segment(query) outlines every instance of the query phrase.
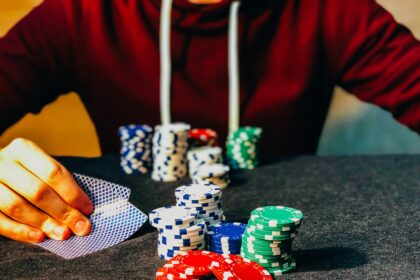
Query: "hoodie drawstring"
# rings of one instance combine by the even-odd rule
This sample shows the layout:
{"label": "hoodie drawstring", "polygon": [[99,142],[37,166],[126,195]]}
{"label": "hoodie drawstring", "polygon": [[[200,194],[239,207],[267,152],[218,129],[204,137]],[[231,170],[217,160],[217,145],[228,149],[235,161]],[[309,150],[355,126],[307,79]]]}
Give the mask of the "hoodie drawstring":
{"label": "hoodie drawstring", "polygon": [[[233,131],[239,129],[239,118],[240,114],[239,110],[240,92],[239,58],[239,47],[238,43],[239,31],[239,15],[240,1],[234,1],[230,6],[228,40],[228,54],[229,92],[229,131]],[[170,104],[171,84],[171,13],[173,0],[162,0],[160,24],[160,65],[161,69],[160,80],[160,107],[161,121],[163,125],[171,123],[171,108]]]}

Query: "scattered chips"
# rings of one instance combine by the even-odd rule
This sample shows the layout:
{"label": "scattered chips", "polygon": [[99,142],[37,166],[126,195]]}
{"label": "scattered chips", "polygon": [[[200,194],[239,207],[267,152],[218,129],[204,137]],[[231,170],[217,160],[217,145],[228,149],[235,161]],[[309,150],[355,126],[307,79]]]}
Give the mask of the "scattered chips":
{"label": "scattered chips", "polygon": [[252,211],[251,216],[242,239],[241,256],[244,258],[258,263],[270,272],[272,276],[276,277],[288,272],[293,271],[296,267],[296,263],[292,256],[292,242],[297,233],[303,219],[303,215],[301,211],[292,208],[281,206],[269,206],[258,208]]}
{"label": "scattered chips", "polygon": [[208,250],[216,253],[223,254],[240,254],[241,245],[242,237],[246,228],[246,224],[239,223],[233,222],[224,222],[208,226],[207,238],[207,242]]}
{"label": "scattered chips", "polygon": [[258,156],[259,144],[261,137],[262,133],[262,129],[257,127],[242,127],[237,130],[230,132],[226,144],[226,151],[227,161],[229,165],[232,169],[253,169],[258,166]]}
{"label": "scattered chips", "polygon": [[213,146],[217,146],[217,134],[214,130],[198,128],[199,129],[191,129],[189,132],[190,147]]}
{"label": "scattered chips", "polygon": [[191,185],[186,185],[176,188],[175,193],[177,205],[187,207],[195,210],[197,214],[198,218],[203,219],[209,225],[221,222],[225,219],[223,214],[222,201],[222,189],[212,184],[189,184]]}
{"label": "scattered chips", "polygon": [[120,157],[120,163],[121,167],[125,173],[129,174],[138,173],[147,173],[150,169],[152,165],[152,135],[153,131],[152,128],[146,125],[130,125],[126,126],[121,126],[118,130],[118,134],[121,142]]}
{"label": "scattered chips", "polygon": [[170,182],[179,180],[187,174],[187,161],[186,156],[188,148],[188,134],[190,127],[189,125],[182,123],[175,123],[173,124],[156,126],[153,138],[153,152],[154,162],[153,166],[152,179],[156,181]]}

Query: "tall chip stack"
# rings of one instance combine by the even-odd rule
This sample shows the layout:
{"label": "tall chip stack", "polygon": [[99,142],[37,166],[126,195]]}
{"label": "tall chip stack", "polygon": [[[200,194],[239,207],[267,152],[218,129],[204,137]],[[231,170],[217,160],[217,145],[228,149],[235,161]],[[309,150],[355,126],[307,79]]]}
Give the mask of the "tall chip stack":
{"label": "tall chip stack", "polygon": [[121,143],[120,156],[120,161],[121,167],[125,173],[129,174],[138,173],[147,173],[150,169],[152,165],[152,135],[153,131],[152,128],[146,125],[128,125],[126,126],[121,126],[118,130],[118,135],[120,139]]}
{"label": "tall chip stack", "polygon": [[227,162],[232,169],[255,169],[258,165],[258,157],[259,145],[262,133],[262,129],[257,127],[242,127],[237,130],[230,132],[227,139],[226,146],[226,152]]}
{"label": "tall chip stack", "polygon": [[197,218],[197,214],[196,211],[190,208],[181,206],[169,206],[153,210],[149,215],[149,220],[150,224],[159,230],[158,245],[158,253],[161,259],[168,260],[183,252],[204,249],[206,245],[205,236],[207,229],[205,221]]}
{"label": "tall chip stack", "polygon": [[301,211],[292,208],[281,206],[269,206],[256,209],[252,211],[251,216],[242,239],[241,256],[246,259],[256,262],[268,270],[272,276],[276,278],[286,273],[293,271],[296,267],[296,263],[292,256],[292,242],[296,235],[303,219],[303,215]]}
{"label": "tall chip stack", "polygon": [[221,222],[225,220],[222,207],[222,192],[221,188],[211,184],[192,184],[188,185],[181,186],[175,189],[175,194],[178,207],[179,206],[184,206],[195,210],[199,219],[205,220],[206,224],[209,225]]}
{"label": "tall chip stack", "polygon": [[190,129],[189,125],[182,123],[175,123],[173,124],[156,126],[153,138],[153,153],[154,159],[153,166],[152,179],[156,181],[167,182],[171,182],[179,180],[187,174],[187,161],[186,157],[188,149],[188,133]]}

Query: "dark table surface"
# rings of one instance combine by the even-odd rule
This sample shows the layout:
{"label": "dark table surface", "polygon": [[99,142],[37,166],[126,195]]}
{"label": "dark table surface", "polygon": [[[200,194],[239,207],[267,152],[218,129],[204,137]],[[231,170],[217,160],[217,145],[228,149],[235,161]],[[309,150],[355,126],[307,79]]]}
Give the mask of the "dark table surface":
{"label": "dark table surface", "polygon": [[[299,157],[283,159],[254,170],[233,175],[234,184],[224,191],[223,207],[229,220],[246,221],[254,208],[266,205],[286,205],[302,210],[306,215],[301,230],[294,243],[294,254],[298,267],[296,272],[288,275],[283,279],[420,279],[420,156],[382,156],[378,157]],[[95,278],[119,278],[154,279],[155,270],[163,264],[156,254],[157,232],[147,224],[129,240],[111,248],[73,260],[64,260],[36,246],[15,242],[0,237],[0,279],[24,278],[82,279]],[[145,175],[126,176],[120,171],[117,157],[108,156],[96,159],[61,158],[62,162],[72,171],[101,178],[130,187],[132,191],[130,201],[147,214],[154,208],[175,203],[174,188],[184,183],[164,184],[154,182]]]}

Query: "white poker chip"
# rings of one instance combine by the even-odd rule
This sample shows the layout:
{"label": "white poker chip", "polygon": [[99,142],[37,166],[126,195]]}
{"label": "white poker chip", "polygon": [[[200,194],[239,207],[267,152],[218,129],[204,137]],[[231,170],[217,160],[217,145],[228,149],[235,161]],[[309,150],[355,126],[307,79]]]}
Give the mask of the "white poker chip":
{"label": "white poker chip", "polygon": [[186,200],[208,200],[213,198],[216,196],[220,196],[221,192],[220,188],[214,185],[210,184],[189,184],[191,185],[187,185],[176,188],[175,193],[176,197]]}
{"label": "white poker chip", "polygon": [[191,225],[195,224],[197,216],[196,212],[192,209],[187,207],[177,206],[169,206],[167,207],[163,207],[153,210],[149,215],[149,220],[152,226],[159,228],[164,228],[169,225],[170,226],[182,228],[191,226]]}
{"label": "white poker chip", "polygon": [[225,176],[230,170],[229,166],[221,164],[214,164],[210,165],[203,165],[199,167],[195,176],[199,178],[209,178]]}

